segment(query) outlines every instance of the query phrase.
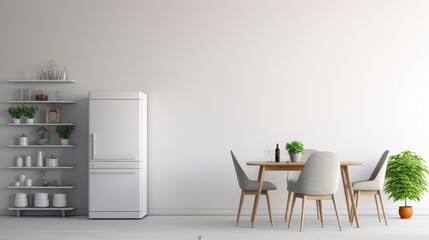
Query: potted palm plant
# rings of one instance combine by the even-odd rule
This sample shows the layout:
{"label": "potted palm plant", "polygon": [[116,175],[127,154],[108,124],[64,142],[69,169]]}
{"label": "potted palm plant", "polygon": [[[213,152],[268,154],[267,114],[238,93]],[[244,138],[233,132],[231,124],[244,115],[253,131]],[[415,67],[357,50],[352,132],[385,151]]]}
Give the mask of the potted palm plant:
{"label": "potted palm plant", "polygon": [[11,107],[13,106],[9,107],[7,111],[8,111],[9,115],[13,118],[13,122],[16,124],[19,124],[21,120],[21,118],[23,114],[22,108],[18,106],[16,107]]}
{"label": "potted palm plant", "polygon": [[22,106],[23,116],[26,117],[26,122],[30,124],[33,124],[34,122],[34,118],[37,112],[38,108],[39,107],[29,106],[31,107],[26,106]]}
{"label": "potted palm plant", "polygon": [[285,147],[289,154],[292,162],[296,162],[300,161],[301,156],[304,151],[304,146],[301,142],[297,141],[293,141],[289,143],[287,143]]}
{"label": "potted palm plant", "polygon": [[390,199],[391,198],[395,201],[405,201],[405,206],[399,206],[399,215],[404,219],[410,219],[413,213],[413,207],[407,205],[407,200],[420,201],[424,194],[424,193],[428,191],[428,182],[426,178],[426,174],[429,174],[429,169],[425,164],[425,160],[413,152],[409,151],[404,151],[399,154],[389,157],[386,173],[386,181],[384,190]]}
{"label": "potted palm plant", "polygon": [[69,143],[69,138],[70,138],[72,131],[73,133],[74,127],[72,126],[57,126],[56,129],[57,134],[59,135],[60,139],[62,145],[68,145]]}

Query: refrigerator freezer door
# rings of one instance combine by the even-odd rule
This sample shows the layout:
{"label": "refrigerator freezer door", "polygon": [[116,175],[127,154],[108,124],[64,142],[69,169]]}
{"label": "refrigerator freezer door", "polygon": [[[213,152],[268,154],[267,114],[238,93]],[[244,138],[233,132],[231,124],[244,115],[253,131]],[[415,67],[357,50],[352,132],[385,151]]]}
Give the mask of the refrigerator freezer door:
{"label": "refrigerator freezer door", "polygon": [[90,184],[89,187],[90,188],[89,195],[89,207],[91,212],[137,212],[142,211],[141,187],[141,169],[89,169]]}
{"label": "refrigerator freezer door", "polygon": [[90,100],[90,117],[89,121],[90,137],[90,161],[141,161],[142,132],[141,125],[142,113],[142,102],[139,100]]}

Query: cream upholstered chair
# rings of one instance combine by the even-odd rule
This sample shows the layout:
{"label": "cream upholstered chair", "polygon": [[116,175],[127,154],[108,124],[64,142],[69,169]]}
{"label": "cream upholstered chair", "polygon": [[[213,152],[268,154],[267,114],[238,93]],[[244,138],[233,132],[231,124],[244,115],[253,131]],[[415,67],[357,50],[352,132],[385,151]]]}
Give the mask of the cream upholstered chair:
{"label": "cream upholstered chair", "polygon": [[[249,180],[249,179],[241,167],[231,150],[231,155],[235,169],[239,185],[242,191],[239,206],[236,223],[238,225],[241,213],[242,207],[243,202],[245,195],[256,195],[258,191],[259,185],[259,181]],[[277,186],[270,182],[264,181],[263,183],[261,195],[266,195],[266,197],[271,225],[273,225],[273,222],[270,201],[269,194],[269,190],[277,190]]]}
{"label": "cream upholstered chair", "polygon": [[[302,202],[301,225],[300,229],[302,232],[303,228],[305,207],[306,200],[321,200],[332,199],[339,227],[342,231],[341,223],[336,204],[336,200],[334,195],[338,190],[340,175],[340,162],[337,155],[331,152],[317,152],[312,154],[306,163],[297,181],[291,181],[288,190],[294,193],[288,227],[290,228],[292,222],[292,218],[296,200],[296,198],[302,198]],[[324,219],[322,214],[321,217],[322,227],[324,227]],[[320,212],[322,208],[319,204]]]}
{"label": "cream upholstered chair", "polygon": [[[290,200],[293,194],[293,193],[289,191],[289,186],[291,181],[297,181],[301,172],[299,171],[289,171],[287,174],[287,179],[288,193],[286,205],[285,216],[285,220],[287,223],[287,218],[290,204]],[[301,157],[301,161],[307,161],[312,154],[316,152],[317,152],[317,150],[311,149],[305,149]],[[316,202],[317,216],[319,220],[320,211],[319,213],[319,201]]]}
{"label": "cream upholstered chair", "polygon": [[[387,149],[382,155],[379,161],[368,180],[360,181],[353,182],[352,187],[355,195],[356,203],[356,207],[358,207],[360,195],[373,195],[375,200],[379,221],[381,224],[380,212],[378,203],[377,198],[378,197],[380,201],[381,209],[382,209],[385,223],[387,226],[387,220],[384,206],[382,198],[382,191],[384,186],[384,182],[386,171],[387,163],[387,159],[389,152]],[[353,223],[353,216],[352,218],[352,225]]]}

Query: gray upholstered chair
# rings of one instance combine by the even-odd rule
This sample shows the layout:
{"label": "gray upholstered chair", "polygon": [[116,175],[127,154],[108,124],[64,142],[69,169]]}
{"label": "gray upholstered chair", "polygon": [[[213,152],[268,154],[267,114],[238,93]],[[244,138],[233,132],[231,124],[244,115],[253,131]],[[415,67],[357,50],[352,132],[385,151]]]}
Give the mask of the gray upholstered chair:
{"label": "gray upholstered chair", "polygon": [[[235,169],[239,185],[242,191],[239,206],[236,223],[238,225],[241,213],[242,207],[243,202],[245,195],[256,195],[258,191],[259,183],[258,181],[250,180],[245,173],[238,162],[231,150],[231,155]],[[269,195],[268,191],[277,189],[276,185],[270,182],[264,181],[263,183],[261,195],[266,195],[266,197],[271,225],[273,225],[272,215]]]}
{"label": "gray upholstered chair", "polygon": [[[305,207],[306,200],[321,200],[332,199],[339,227],[342,231],[341,223],[336,204],[336,200],[334,195],[338,190],[340,175],[340,162],[337,155],[331,152],[317,152],[312,154],[306,163],[299,177],[296,181],[291,181],[288,190],[294,193],[288,227],[290,228],[292,222],[292,218],[296,200],[296,198],[302,198],[302,202],[301,225],[300,229],[302,232],[303,228]],[[322,227],[324,227],[324,219],[322,214],[321,217]],[[322,213],[322,208],[319,204],[319,208]]]}
{"label": "gray upholstered chair", "polygon": [[[299,171],[289,171],[287,174],[287,186],[289,187],[291,181],[297,181],[301,172]],[[307,161],[312,154],[319,151],[312,149],[305,149],[301,157],[301,161]],[[294,194],[288,190],[287,188],[288,192],[285,214],[285,220],[287,223],[287,218],[289,209],[291,196]],[[317,214],[318,220],[320,215],[319,210],[319,204],[317,200],[316,204]]]}
{"label": "gray upholstered chair", "polygon": [[[389,152],[387,149],[382,155],[379,161],[368,180],[360,181],[356,181],[352,183],[352,188],[354,192],[356,201],[356,207],[358,207],[360,195],[373,195],[375,200],[379,221],[381,224],[380,212],[378,203],[377,198],[378,197],[380,201],[381,209],[382,209],[385,223],[387,226],[387,220],[384,206],[382,198],[382,191],[384,186],[384,182],[386,171],[387,163],[387,159]],[[352,219],[352,225],[353,223],[353,217]]]}

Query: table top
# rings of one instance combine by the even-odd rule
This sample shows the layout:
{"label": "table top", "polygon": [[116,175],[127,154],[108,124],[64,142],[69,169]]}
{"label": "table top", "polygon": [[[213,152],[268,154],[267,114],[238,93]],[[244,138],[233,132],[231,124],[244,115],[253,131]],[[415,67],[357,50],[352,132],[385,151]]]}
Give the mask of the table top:
{"label": "table top", "polygon": [[[287,161],[282,161],[278,162],[272,161],[249,161],[245,163],[250,166],[257,166],[276,167],[302,167],[305,165],[306,161],[293,162]],[[355,161],[340,161],[340,165],[343,166],[358,166],[362,165],[362,163]]]}

